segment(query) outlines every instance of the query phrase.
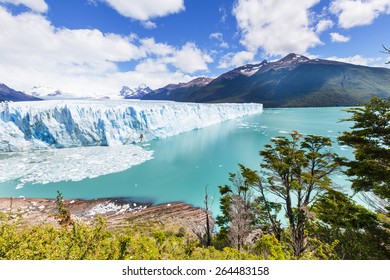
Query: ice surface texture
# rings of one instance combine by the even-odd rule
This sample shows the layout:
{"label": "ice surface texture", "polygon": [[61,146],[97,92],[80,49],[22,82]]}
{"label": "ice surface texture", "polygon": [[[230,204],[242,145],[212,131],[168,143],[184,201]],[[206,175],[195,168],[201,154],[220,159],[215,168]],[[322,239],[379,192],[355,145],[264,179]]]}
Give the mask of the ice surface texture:
{"label": "ice surface texture", "polygon": [[78,181],[87,178],[93,178],[104,175],[123,171],[128,169],[145,161],[152,159],[153,151],[146,150],[136,145],[122,145],[113,147],[83,147],[67,149],[53,149],[41,151],[35,151],[15,153],[7,153],[5,158],[0,159],[0,182],[12,180],[16,180],[16,189],[22,188],[26,183],[37,184],[45,184],[54,182],[69,181]]}
{"label": "ice surface texture", "polygon": [[0,103],[0,151],[26,151],[50,148],[58,148],[88,146],[116,146],[146,141],[158,138],[163,138],[232,119],[262,112],[262,104],[204,104],[168,102],[108,100],[68,100],[64,101],[57,100],[53,101],[21,102]]}

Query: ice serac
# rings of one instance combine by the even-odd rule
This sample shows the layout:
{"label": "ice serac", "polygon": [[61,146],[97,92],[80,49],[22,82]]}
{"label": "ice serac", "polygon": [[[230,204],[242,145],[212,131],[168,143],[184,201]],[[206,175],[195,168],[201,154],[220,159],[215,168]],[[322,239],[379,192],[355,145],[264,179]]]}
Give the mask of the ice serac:
{"label": "ice serac", "polygon": [[203,104],[147,101],[81,100],[70,100],[66,101],[56,101],[5,103],[0,103],[0,151],[23,151],[50,148],[57,148],[87,146],[107,146],[122,145],[159,138],[163,138],[206,126],[241,117],[262,112],[262,104]]}

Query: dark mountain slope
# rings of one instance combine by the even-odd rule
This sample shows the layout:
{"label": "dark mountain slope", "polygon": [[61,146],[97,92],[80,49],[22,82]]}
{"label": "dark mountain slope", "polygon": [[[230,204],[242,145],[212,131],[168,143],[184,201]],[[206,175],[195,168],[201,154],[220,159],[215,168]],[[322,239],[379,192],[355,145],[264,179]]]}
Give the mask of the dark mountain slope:
{"label": "dark mountain slope", "polygon": [[189,99],[189,96],[198,90],[202,88],[213,80],[209,78],[202,77],[193,80],[187,83],[170,84],[162,88],[160,88],[146,95],[141,99],[146,100],[164,100],[181,101],[185,101]]}
{"label": "dark mountain slope", "polygon": [[22,92],[13,90],[4,84],[0,83],[0,102],[3,101],[33,101],[40,100],[40,99],[26,94]]}
{"label": "dark mountain slope", "polygon": [[[190,93],[180,88],[176,89],[175,94],[168,100],[195,102],[256,102],[263,103],[265,107],[290,107],[347,106],[356,105],[369,100],[372,95],[390,97],[390,69],[367,67],[327,60],[311,59],[300,55],[290,54],[279,61],[271,62],[264,61],[259,64],[249,64],[232,70],[218,77],[203,87],[193,88]],[[161,99],[166,99],[162,95],[154,94]]]}

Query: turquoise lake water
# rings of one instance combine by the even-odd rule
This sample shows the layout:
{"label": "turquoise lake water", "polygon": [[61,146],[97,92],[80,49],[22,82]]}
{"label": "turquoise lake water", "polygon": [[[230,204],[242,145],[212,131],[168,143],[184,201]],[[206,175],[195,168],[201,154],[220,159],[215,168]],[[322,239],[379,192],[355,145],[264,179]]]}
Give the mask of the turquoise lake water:
{"label": "turquoise lake water", "polygon": [[[349,116],[341,107],[330,108],[307,108],[265,109],[263,113],[192,131],[164,139],[149,142],[144,148],[155,151],[152,159],[122,172],[110,174],[91,179],[42,184],[27,184],[22,188],[16,189],[17,182],[13,180],[0,183],[0,197],[40,197],[55,198],[57,190],[62,192],[65,198],[75,198],[88,199],[108,197],[129,197],[137,201],[152,202],[156,204],[181,201],[200,207],[204,205],[205,186],[208,186],[210,196],[214,197],[212,208],[213,214],[218,213],[219,205],[219,197],[218,186],[228,183],[229,172],[236,172],[240,163],[252,168],[258,168],[260,161],[258,151],[274,137],[280,135],[286,135],[294,129],[304,134],[313,134],[331,137],[334,142],[334,151],[344,156],[351,157],[353,153],[349,147],[341,147],[336,143],[341,131],[349,130],[350,123],[338,121]],[[340,185],[349,185],[341,175],[335,175],[334,179]]]}

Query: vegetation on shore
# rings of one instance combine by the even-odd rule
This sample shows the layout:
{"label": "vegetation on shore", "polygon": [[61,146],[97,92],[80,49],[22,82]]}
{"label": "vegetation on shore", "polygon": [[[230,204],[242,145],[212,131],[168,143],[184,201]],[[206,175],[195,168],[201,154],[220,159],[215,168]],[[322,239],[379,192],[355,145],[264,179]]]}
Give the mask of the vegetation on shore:
{"label": "vegetation on shore", "polygon": [[[188,229],[168,223],[157,224],[128,222],[128,226],[108,229],[103,218],[98,217],[94,225],[89,226],[74,220],[62,202],[61,193],[57,198],[58,214],[54,216],[60,225],[21,226],[13,213],[0,213],[0,259],[185,259],[195,260],[205,259],[390,259],[390,191],[390,100],[374,98],[362,108],[353,108],[348,110],[352,115],[348,120],[355,123],[351,131],[343,133],[339,138],[340,143],[354,148],[355,159],[349,160],[340,157],[331,150],[332,144],[330,138],[312,135],[304,136],[294,130],[288,138],[283,136],[272,139],[259,153],[261,157],[260,170],[253,170],[239,164],[239,172],[229,174],[230,185],[220,186],[221,197],[220,202],[221,214],[216,221],[219,226],[219,232],[213,232],[209,219],[204,220],[205,233],[196,235]],[[336,172],[345,172],[352,182],[353,192],[366,194],[371,210],[357,204],[352,198],[332,183],[330,176]],[[205,200],[206,210],[209,204],[206,190]]]}

